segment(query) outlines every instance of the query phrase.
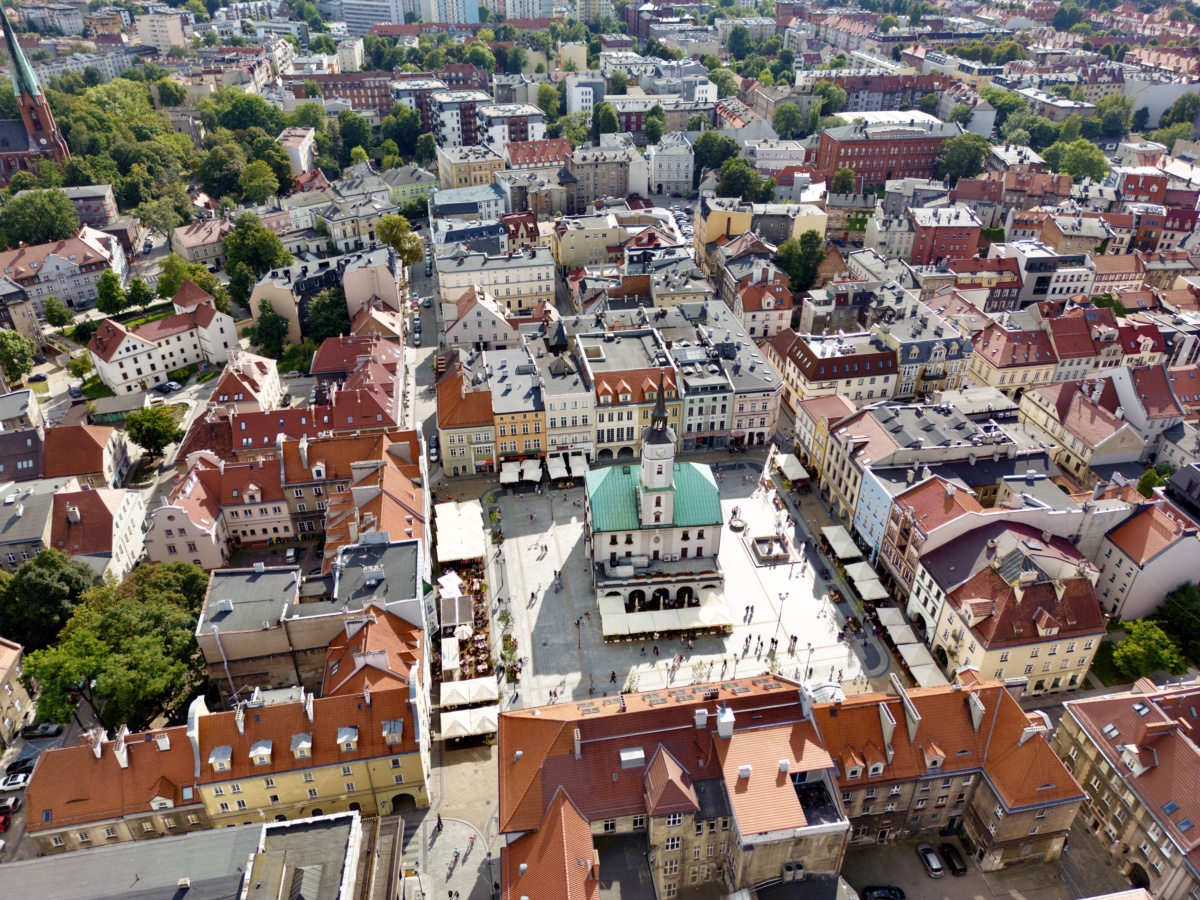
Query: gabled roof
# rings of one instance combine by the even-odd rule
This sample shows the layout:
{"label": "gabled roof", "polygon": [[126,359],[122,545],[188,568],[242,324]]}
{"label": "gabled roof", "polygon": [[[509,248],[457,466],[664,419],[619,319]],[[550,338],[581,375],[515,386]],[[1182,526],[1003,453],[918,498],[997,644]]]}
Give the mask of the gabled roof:
{"label": "gabled roof", "polygon": [[50,546],[69,556],[111,554],[113,547],[113,537],[115,518],[127,493],[124,489],[103,489],[56,493],[54,497],[51,525]]}
{"label": "gabled roof", "polygon": [[939,476],[935,476],[897,495],[894,502],[900,509],[911,511],[914,525],[926,535],[935,529],[968,513],[983,513],[983,508],[969,492],[958,489],[949,481]]}
{"label": "gabled roof", "polygon": [[137,336],[123,325],[111,319],[105,319],[100,323],[88,344],[88,349],[105,362],[111,361],[125,341],[134,341],[142,344],[141,350],[148,350],[153,344],[146,338]]}
{"label": "gabled roof", "polygon": [[691,778],[675,758],[664,748],[660,746],[646,769],[645,776],[646,804],[649,815],[663,815],[673,812],[695,812],[699,806]]}
{"label": "gabled roof", "polygon": [[1138,566],[1145,566],[1165,550],[1176,544],[1186,543],[1193,547],[1192,553],[1200,554],[1200,543],[1197,539],[1197,525],[1179,509],[1171,504],[1149,505],[1108,533],[1107,539]]}
{"label": "gabled roof", "polygon": [[[640,529],[637,493],[640,477],[641,465],[630,465],[592,469],[586,473],[587,496],[596,532],[627,531]],[[706,465],[675,462],[674,467],[674,497],[673,524],[678,527],[720,525],[723,520],[719,499],[719,492],[710,467]]]}
{"label": "gabled roof", "polygon": [[[596,900],[600,895],[600,881],[593,876],[596,853],[589,823],[561,787],[555,793],[537,830],[522,836],[507,846],[503,855],[502,899],[507,900],[530,897],[552,897],[558,900]],[[522,871],[523,864],[529,867]]]}
{"label": "gabled roof", "polygon": [[105,450],[115,431],[113,427],[84,425],[61,425],[46,429],[45,434],[43,477],[49,478],[100,473],[104,471]]}
{"label": "gabled roof", "polygon": [[386,690],[403,690],[407,693],[414,676],[419,677],[423,650],[422,630],[382,608],[371,607],[361,615],[346,620],[343,630],[331,641],[327,649],[322,696],[361,695],[365,684],[373,694]]}

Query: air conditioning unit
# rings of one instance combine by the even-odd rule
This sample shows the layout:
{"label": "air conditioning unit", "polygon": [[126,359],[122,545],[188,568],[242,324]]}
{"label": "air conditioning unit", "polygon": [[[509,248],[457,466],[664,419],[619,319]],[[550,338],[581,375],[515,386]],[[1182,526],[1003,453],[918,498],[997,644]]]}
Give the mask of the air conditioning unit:
{"label": "air conditioning unit", "polygon": [[784,863],[782,869],[782,878],[783,882],[801,881],[805,880],[806,872],[805,863],[797,861]]}

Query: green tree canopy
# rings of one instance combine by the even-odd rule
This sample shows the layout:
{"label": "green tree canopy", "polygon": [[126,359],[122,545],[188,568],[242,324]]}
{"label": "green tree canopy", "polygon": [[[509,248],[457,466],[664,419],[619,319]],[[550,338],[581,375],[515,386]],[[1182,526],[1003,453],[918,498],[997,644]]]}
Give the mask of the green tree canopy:
{"label": "green tree canopy", "polygon": [[0,365],[10,383],[23,377],[31,371],[34,363],[34,356],[37,350],[36,345],[30,339],[15,331],[5,329],[0,331]]}
{"label": "green tree canopy", "polygon": [[53,643],[85,590],[94,584],[95,576],[90,568],[53,549],[45,549],[21,565],[15,574],[0,579],[0,634],[23,645],[27,652],[41,649]]}
{"label": "green tree canopy", "polygon": [[716,189],[717,197],[737,197],[752,202],[773,202],[776,184],[775,179],[766,177],[752,168],[748,160],[740,158],[731,158],[725,160],[721,167],[720,176]]}
{"label": "green tree canopy", "polygon": [[164,406],[153,406],[129,412],[126,417],[126,433],[130,440],[150,455],[156,457],[170,444],[182,439],[184,433],[178,428],[172,412]]}
{"label": "green tree canopy", "polygon": [[804,125],[804,119],[796,103],[786,102],[777,105],[772,120],[772,125],[776,133],[781,140],[789,140],[800,135]]}
{"label": "green tree canopy", "polygon": [[739,61],[745,59],[752,47],[748,29],[743,25],[739,24],[734,26],[730,31],[727,41],[727,45],[732,56]]}
{"label": "green tree canopy", "polygon": [[849,168],[840,168],[834,174],[831,180],[829,189],[831,193],[837,193],[841,194],[854,193],[856,185],[856,179],[854,171]]}
{"label": "green tree canopy", "polygon": [[380,219],[376,230],[379,241],[395,250],[406,274],[407,269],[424,258],[424,248],[420,237],[412,231],[410,222],[405,217],[397,215],[386,215]]}
{"label": "green tree canopy", "polygon": [[156,287],[158,296],[165,299],[171,299],[187,279],[213,297],[219,310],[228,314],[231,308],[228,289],[202,264],[188,263],[178,254],[170,253],[160,264],[160,275]]}
{"label": "green tree canopy", "polygon": [[54,327],[61,328],[70,324],[73,319],[73,315],[69,308],[54,296],[50,296],[45,301],[43,307],[47,323]]}
{"label": "green tree canopy", "polygon": [[[292,263],[294,259],[274,232],[262,225],[261,220],[252,213],[243,213],[235,219],[234,228],[223,240],[227,270],[241,262],[256,280],[274,268]],[[232,296],[240,303],[244,303],[250,295],[240,296],[231,282],[230,289]]]}
{"label": "green tree canopy", "polygon": [[0,209],[0,235],[8,248],[16,248],[21,242],[31,246],[70,238],[79,231],[80,221],[71,202],[61,190],[35,190],[7,200]]}
{"label": "green tree canopy", "polygon": [[813,89],[813,96],[822,100],[821,110],[824,115],[835,115],[844,109],[847,101],[847,93],[843,88],[829,81],[823,80],[817,82]]}
{"label": "green tree canopy", "polygon": [[616,95],[622,95],[626,93],[628,80],[626,74],[620,71],[614,71],[609,76],[609,93]]}
{"label": "green tree canopy", "polygon": [[705,170],[720,170],[725,161],[738,155],[741,148],[734,138],[720,134],[715,130],[707,130],[693,143],[694,165],[694,186],[698,185]]}
{"label": "green tree canopy", "polygon": [[1101,150],[1085,139],[1080,139],[1068,144],[1057,142],[1046,149],[1042,154],[1047,163],[1053,171],[1070,175],[1076,181],[1089,178],[1095,181],[1101,181],[1108,173],[1108,163]]}
{"label": "green tree canopy", "polygon": [[1200,658],[1200,588],[1196,583],[1185,582],[1168,593],[1156,612],[1155,617],[1164,631],[1181,641],[1189,656],[1193,659]]}
{"label": "green tree canopy", "polygon": [[777,262],[789,275],[790,289],[795,292],[807,291],[816,283],[819,268],[825,257],[824,240],[820,233],[814,229],[803,233],[799,240],[790,238],[779,245],[776,255]]}
{"label": "green tree canopy", "polygon": [[1192,91],[1178,97],[1161,117],[1158,128],[1163,128],[1179,124],[1185,124],[1192,126],[1200,112],[1200,94]]}
{"label": "green tree canopy", "polygon": [[1158,624],[1150,620],[1140,619],[1124,623],[1126,637],[1117,646],[1113,653],[1113,663],[1120,673],[1131,681],[1148,676],[1157,671],[1164,671],[1178,675],[1186,671],[1187,665],[1179,646]]}
{"label": "green tree canopy", "polygon": [[918,110],[929,115],[936,115],[938,111],[940,103],[940,95],[934,92],[924,94],[918,105]]}
{"label": "green tree canopy", "polygon": [[373,146],[371,127],[365,118],[350,110],[342,110],[338,117],[338,123],[342,144],[342,153],[340,160],[343,166],[350,165],[353,148],[358,147],[369,148]]}
{"label": "green tree canopy", "polygon": [[109,316],[117,315],[127,307],[127,297],[119,276],[112,269],[106,269],[101,275],[97,282],[97,310]]}
{"label": "green tree canopy", "polygon": [[211,196],[220,198],[237,193],[240,187],[239,180],[242,171],[246,165],[247,157],[241,146],[235,143],[218,145],[203,155],[200,162],[199,175],[206,192]]}
{"label": "green tree canopy", "polygon": [[250,330],[250,340],[259,347],[265,355],[277,359],[281,354],[286,341],[289,328],[289,323],[287,319],[275,312],[268,300],[264,298],[260,301],[258,314],[255,324]]}
{"label": "green tree canopy", "polygon": [[259,160],[247,165],[242,171],[239,177],[239,185],[244,201],[257,205],[264,203],[279,190],[280,184],[274,172],[266,162]]}
{"label": "green tree canopy", "polygon": [[303,326],[304,335],[319,345],[325,339],[349,334],[351,327],[346,298],[342,289],[336,286],[322,290],[310,302]]}
{"label": "green tree canopy", "polygon": [[422,133],[417,140],[415,155],[416,162],[422,165],[432,162],[436,157],[436,141],[432,133]]}
{"label": "green tree canopy", "polygon": [[538,85],[537,98],[537,105],[544,113],[548,121],[553,121],[558,118],[560,103],[560,94],[556,87],[548,82]]}
{"label": "green tree canopy", "polygon": [[949,178],[952,185],[960,178],[968,178],[976,176],[981,172],[991,145],[987,138],[973,133],[966,133],[943,142],[938,158],[937,171],[939,176]]}
{"label": "green tree canopy", "polygon": [[593,107],[592,114],[592,139],[598,142],[600,135],[615,133],[619,130],[619,120],[614,107],[609,103],[602,101]]}
{"label": "green tree canopy", "polygon": [[657,144],[661,138],[665,127],[666,114],[661,105],[656,104],[646,115],[643,125],[646,142],[651,145]]}
{"label": "green tree canopy", "polygon": [[183,105],[187,97],[186,87],[179,82],[169,79],[163,79],[155,83],[159,98],[163,106],[170,107],[178,107]]}

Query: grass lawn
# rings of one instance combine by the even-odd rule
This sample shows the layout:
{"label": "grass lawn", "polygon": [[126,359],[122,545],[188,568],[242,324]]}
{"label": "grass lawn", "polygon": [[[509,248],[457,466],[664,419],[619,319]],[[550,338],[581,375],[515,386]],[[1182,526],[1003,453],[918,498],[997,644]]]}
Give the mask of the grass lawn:
{"label": "grass lawn", "polygon": [[184,384],[194,375],[199,371],[199,366],[195,364],[173,371],[168,374],[169,379]]}
{"label": "grass lawn", "polygon": [[186,416],[188,409],[187,404],[173,404],[165,407],[172,415],[177,426],[181,424]]}
{"label": "grass lawn", "polygon": [[139,317],[123,322],[124,325],[131,330],[136,328],[141,325],[151,322],[161,320],[176,314],[173,306],[168,305],[163,308]]}
{"label": "grass lawn", "polygon": [[1102,641],[1096,653],[1090,670],[1093,675],[1107,686],[1115,686],[1127,683],[1127,679],[1117,670],[1113,662],[1113,653],[1115,646],[1111,641]]}
{"label": "grass lawn", "polygon": [[218,377],[222,370],[214,368],[211,368],[198,376],[197,380],[197,384],[201,384]]}
{"label": "grass lawn", "polygon": [[43,397],[49,396],[49,384],[46,382],[32,382],[27,384],[27,387],[36,395]]}
{"label": "grass lawn", "polygon": [[84,397],[90,400],[95,400],[103,398],[114,397],[115,395],[107,386],[102,383],[97,375],[94,375],[85,382],[80,389]]}

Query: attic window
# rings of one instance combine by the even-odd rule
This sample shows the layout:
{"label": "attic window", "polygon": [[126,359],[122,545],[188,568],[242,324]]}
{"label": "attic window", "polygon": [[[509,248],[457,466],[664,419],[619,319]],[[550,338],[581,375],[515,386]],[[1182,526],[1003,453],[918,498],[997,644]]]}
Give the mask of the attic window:
{"label": "attic window", "polygon": [[847,779],[856,779],[862,776],[862,768],[857,766],[849,769],[847,775]]}
{"label": "attic window", "polygon": [[1177,803],[1172,800],[1162,807],[1164,814],[1170,815],[1178,811],[1179,807]]}
{"label": "attic window", "polygon": [[877,763],[871,765],[869,769],[869,776],[874,777],[882,774],[883,770],[883,763]]}
{"label": "attic window", "polygon": [[1116,738],[1120,733],[1116,726],[1109,722],[1102,730],[1104,735],[1111,740]]}
{"label": "attic window", "polygon": [[1190,818],[1185,818],[1179,822],[1177,826],[1180,832],[1185,832],[1192,828],[1194,824]]}
{"label": "attic window", "polygon": [[1139,702],[1134,704],[1133,709],[1138,715],[1143,717],[1149,713],[1150,709],[1146,704]]}

